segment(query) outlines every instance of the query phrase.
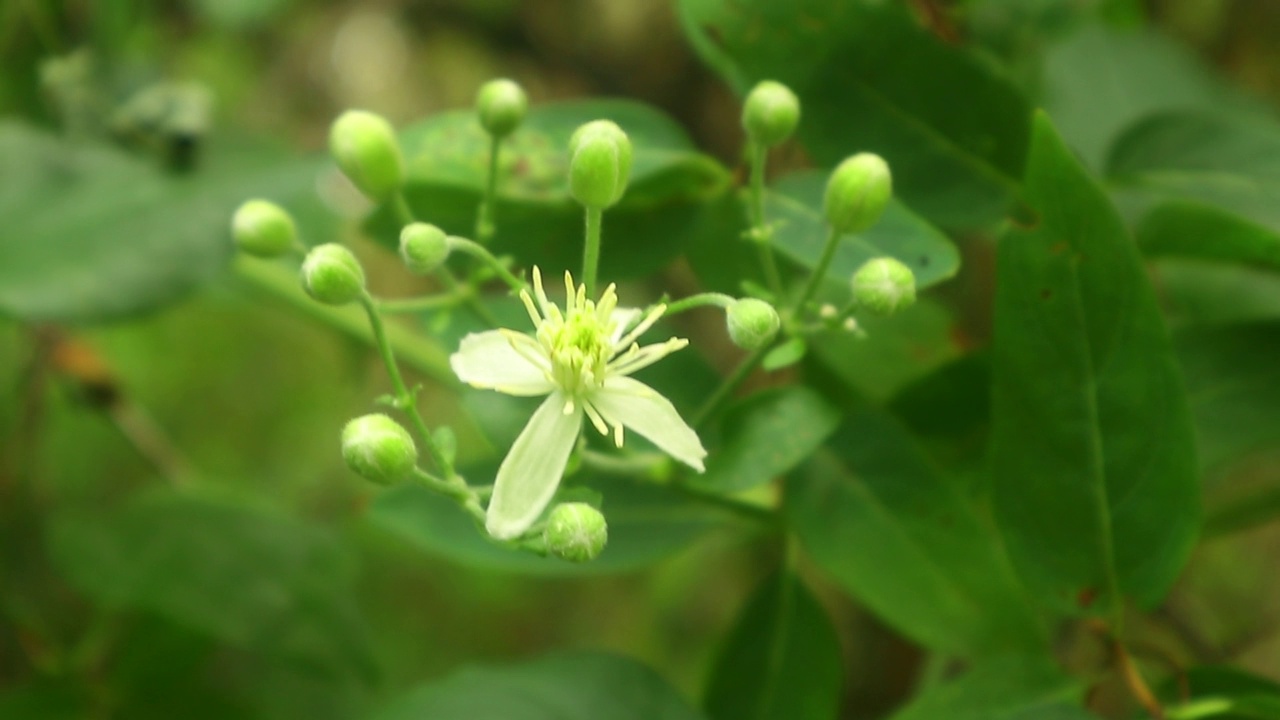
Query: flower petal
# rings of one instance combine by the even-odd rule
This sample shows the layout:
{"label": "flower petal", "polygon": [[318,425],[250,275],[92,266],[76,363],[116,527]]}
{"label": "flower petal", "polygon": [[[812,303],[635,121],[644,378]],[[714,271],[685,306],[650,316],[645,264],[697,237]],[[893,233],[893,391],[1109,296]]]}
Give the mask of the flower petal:
{"label": "flower petal", "polygon": [[554,495],[580,431],[583,411],[580,403],[569,413],[565,412],[567,399],[558,392],[550,395],[538,408],[514,443],[498,470],[486,517],[486,530],[496,539],[516,538],[531,526]]}
{"label": "flower petal", "polygon": [[608,379],[603,387],[591,395],[590,401],[611,425],[619,424],[638,433],[673,457],[700,472],[704,472],[703,459],[707,454],[694,430],[686,424],[669,401],[650,387],[632,378],[615,376]]}
{"label": "flower petal", "polygon": [[555,388],[547,376],[547,371],[514,349],[510,340],[501,332],[496,330],[469,334],[462,339],[458,351],[450,356],[450,365],[460,380],[477,388],[490,389],[516,396],[535,396],[549,393]]}

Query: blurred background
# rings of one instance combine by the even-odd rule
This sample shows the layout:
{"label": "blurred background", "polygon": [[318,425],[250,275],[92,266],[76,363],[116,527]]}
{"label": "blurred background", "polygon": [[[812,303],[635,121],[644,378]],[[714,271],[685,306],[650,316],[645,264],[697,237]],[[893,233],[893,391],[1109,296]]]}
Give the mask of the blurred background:
{"label": "blurred background", "polygon": [[[128,708],[120,717],[346,717],[468,662],[518,659],[561,648],[607,648],[644,660],[688,697],[697,697],[719,640],[770,565],[742,531],[714,532],[650,570],[605,577],[541,579],[468,568],[439,558],[361,516],[376,491],[346,471],[338,452],[338,430],[387,386],[377,359],[367,348],[223,274],[164,310],[109,324],[31,324],[0,317],[0,709],[46,718],[82,704]],[[400,126],[441,110],[469,107],[481,82],[502,75],[523,83],[534,103],[587,96],[625,96],[656,105],[680,122],[700,147],[736,168],[742,141],[737,97],[689,49],[671,0],[428,0],[421,1],[199,0],[148,2],[121,0],[3,0],[0,4],[0,115],[54,128],[67,120],[65,100],[50,92],[46,60],[89,48],[112,106],[156,81],[198,82],[212,97],[208,131],[268,139],[298,155],[321,151],[331,118],[350,106],[378,111]],[[195,484],[252,501],[286,533],[304,535],[314,603],[297,608],[298,615],[340,613],[346,645],[302,634],[273,645],[247,647],[218,641],[238,628],[181,626],[155,608],[108,612],[72,589],[55,568],[58,553],[74,553],[77,515],[166,483]],[[1273,105],[1280,101],[1280,3],[1273,0],[1149,0],[1141,4],[1076,0],[914,0],[917,15],[943,38],[964,36],[1035,83],[1047,51],[1086,14],[1109,13],[1121,24],[1150,24],[1193,62],[1202,62]],[[1204,547],[1169,611],[1197,629],[1186,638],[1280,680],[1280,581],[1271,570],[1280,558],[1280,532],[1263,528]],[[922,661],[919,652],[830,587],[818,585],[846,640],[846,718],[877,718],[910,693]],[[972,268],[942,293],[959,306],[959,330],[980,343],[985,336],[983,257],[965,258]],[[354,239],[378,287],[390,294],[420,290],[385,251]],[[805,166],[804,150],[790,146],[771,169]],[[454,410],[443,401],[430,410],[435,422],[449,421]],[[225,601],[231,587],[210,589],[211,609]],[[22,184],[11,163],[0,184]],[[108,547],[92,564],[115,568]],[[355,221],[334,231],[358,235]],[[212,546],[203,561],[225,558]]]}

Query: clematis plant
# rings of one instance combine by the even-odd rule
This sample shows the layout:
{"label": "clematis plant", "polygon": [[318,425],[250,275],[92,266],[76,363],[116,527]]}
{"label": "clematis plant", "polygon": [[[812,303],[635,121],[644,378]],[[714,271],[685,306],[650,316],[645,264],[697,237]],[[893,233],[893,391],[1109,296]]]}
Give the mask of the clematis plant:
{"label": "clematis plant", "polygon": [[516,440],[498,470],[485,521],[486,531],[499,540],[517,537],[530,527],[553,497],[579,435],[584,416],[602,435],[611,436],[618,448],[624,444],[624,427],[635,431],[675,458],[701,473],[706,452],[694,430],[688,426],[670,402],[657,391],[629,375],[688,345],[686,339],[676,338],[641,347],[637,341],[661,317],[667,306],[659,304],[647,312],[618,307],[615,285],[608,285],[597,302],[587,297],[586,285],[575,285],[571,273],[565,272],[566,301],[563,311],[547,298],[538,267],[533,268],[533,295],[527,289],[519,293],[536,330],[530,335],[503,328],[466,336],[449,362],[460,380],[476,387],[518,396],[547,396]]}

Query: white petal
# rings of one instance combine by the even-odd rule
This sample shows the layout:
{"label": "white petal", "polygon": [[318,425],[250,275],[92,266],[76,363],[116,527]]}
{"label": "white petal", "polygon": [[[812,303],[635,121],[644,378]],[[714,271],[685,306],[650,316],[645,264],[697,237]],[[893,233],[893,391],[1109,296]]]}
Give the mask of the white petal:
{"label": "white petal", "polygon": [[694,430],[686,424],[669,401],[647,385],[628,377],[610,377],[599,391],[592,394],[590,401],[611,425],[620,424],[640,434],[673,457],[700,472],[704,472],[703,459],[707,454]]}
{"label": "white petal", "polygon": [[581,426],[582,410],[580,404],[573,412],[565,413],[566,398],[559,393],[552,393],[539,407],[515,441],[498,470],[486,517],[486,529],[494,538],[507,539],[519,536],[537,519],[554,494],[562,477],[570,454],[578,437]]}
{"label": "white petal", "polygon": [[462,339],[459,350],[450,357],[450,365],[460,380],[477,388],[490,389],[517,396],[535,396],[549,393],[555,388],[547,376],[547,371],[514,349],[509,339],[499,330],[468,334]]}

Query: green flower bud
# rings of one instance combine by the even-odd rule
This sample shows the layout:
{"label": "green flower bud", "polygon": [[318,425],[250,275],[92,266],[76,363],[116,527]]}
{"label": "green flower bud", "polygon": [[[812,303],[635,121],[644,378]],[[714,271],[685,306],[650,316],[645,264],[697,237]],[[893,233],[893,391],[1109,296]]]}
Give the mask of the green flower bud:
{"label": "green flower bud", "polygon": [[332,124],[329,137],[330,151],[342,171],[361,192],[371,199],[378,201],[386,200],[400,189],[404,181],[405,171],[403,157],[392,126],[381,116],[366,111],[347,110]]}
{"label": "green flower bud", "polygon": [[597,120],[578,127],[570,141],[570,166],[569,189],[573,197],[586,207],[594,209],[604,209],[618,202],[625,192],[632,164],[632,146],[628,137],[615,123],[605,120]]}
{"label": "green flower bud", "polygon": [[485,83],[478,92],[476,102],[476,109],[481,126],[492,136],[502,138],[514,131],[522,121],[527,109],[528,102],[526,94],[520,85],[510,79],[496,79]]}
{"label": "green flower bud", "polygon": [[557,505],[551,513],[543,535],[548,551],[556,557],[572,562],[585,562],[596,558],[603,550],[607,542],[607,523],[602,513],[587,503],[576,502]]}
{"label": "green flower bud", "polygon": [[843,161],[833,172],[827,184],[824,201],[824,211],[829,224],[840,233],[855,233],[868,229],[879,220],[892,194],[891,170],[879,155],[868,153],[860,153]]}
{"label": "green flower bud", "polygon": [[750,139],[769,147],[777,145],[785,140],[794,132],[800,117],[800,106],[798,98],[787,86],[774,81],[766,80],[758,83],[747,96],[743,108],[742,123]]}
{"label": "green flower bud", "polygon": [[411,272],[418,274],[427,274],[439,268],[449,256],[450,250],[446,234],[443,230],[431,224],[416,222],[404,227],[400,235],[400,244],[399,251],[402,259]]}
{"label": "green flower bud", "polygon": [[359,297],[365,286],[365,277],[361,266],[353,254],[344,246],[333,243],[327,243],[313,248],[306,257],[302,265],[302,279],[304,288],[311,297],[320,302],[332,305],[341,305],[354,301]]}
{"label": "green flower bud", "polygon": [[378,484],[387,485],[402,479],[412,471],[416,465],[418,457],[417,449],[409,433],[399,424],[385,414],[370,414],[352,420],[346,424],[342,432],[342,454],[345,462],[351,470],[367,480]]}
{"label": "green flower bud", "polygon": [[867,308],[878,314],[889,315],[912,304],[916,296],[916,287],[914,274],[910,268],[896,259],[889,257],[884,257],[871,260],[863,264],[854,274],[851,281],[853,295],[859,306]]}
{"label": "green flower bud", "polygon": [[744,349],[754,350],[764,346],[775,336],[781,324],[779,315],[775,308],[767,302],[753,298],[745,298],[736,301],[725,310],[729,336],[735,344]]}
{"label": "green flower bud", "polygon": [[233,215],[231,226],[233,239],[239,250],[252,255],[267,258],[276,257],[286,254],[297,241],[297,228],[291,215],[278,205],[265,200],[255,199],[243,203]]}

